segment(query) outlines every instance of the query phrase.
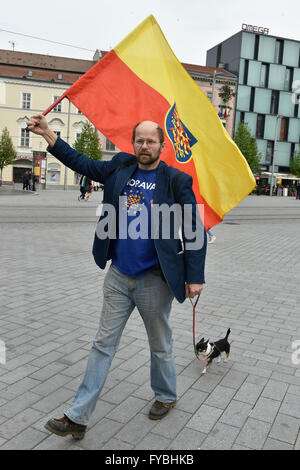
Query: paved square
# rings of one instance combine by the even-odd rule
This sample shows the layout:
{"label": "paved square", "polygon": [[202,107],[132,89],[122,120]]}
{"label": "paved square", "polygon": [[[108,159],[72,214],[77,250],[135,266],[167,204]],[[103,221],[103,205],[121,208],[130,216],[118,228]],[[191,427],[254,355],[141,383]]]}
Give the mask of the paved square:
{"label": "paved square", "polygon": [[172,315],[179,398],[178,404],[162,422],[151,421],[146,417],[154,398],[149,383],[149,355],[147,339],[141,319],[135,309],[126,327],[117,353],[85,438],[81,441],[49,435],[43,426],[50,417],[60,417],[72,399],[82,377],[92,340],[97,329],[101,310],[103,273],[94,263],[91,251],[101,194],[94,193],[88,202],[78,202],[76,191],[41,191],[36,195],[0,188],[0,260],[0,343],[2,353],[0,357],[0,449],[147,449],[151,450],[176,449],[300,449],[300,237],[300,201],[290,198],[274,198],[250,196],[226,216],[223,223],[213,229],[217,238],[214,244],[208,245],[206,276],[207,285],[198,303],[196,323],[197,337],[204,336],[213,340],[221,338],[230,326],[232,352],[228,363],[214,364],[205,375],[201,376],[203,364],[194,357],[192,342],[192,312],[190,302],[174,303]]}

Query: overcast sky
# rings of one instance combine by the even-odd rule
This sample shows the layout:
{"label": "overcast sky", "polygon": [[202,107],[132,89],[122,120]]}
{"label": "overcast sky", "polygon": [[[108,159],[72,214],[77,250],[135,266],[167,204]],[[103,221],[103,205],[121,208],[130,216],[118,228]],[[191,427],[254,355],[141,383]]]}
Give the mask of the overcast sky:
{"label": "overcast sky", "polygon": [[[154,0],[150,1],[140,0],[56,0],[27,2],[23,0],[5,0],[1,6],[0,23],[0,49],[12,49],[11,41],[15,43],[15,50],[29,52],[86,59],[91,60],[95,49],[109,50],[115,46],[141,22],[150,14],[154,15],[176,56],[182,62],[205,65],[207,50],[240,30],[243,23],[267,27],[272,35],[300,40],[299,20],[300,16],[300,0]],[[38,37],[87,49],[83,50],[50,43],[2,31],[1,29]]]}

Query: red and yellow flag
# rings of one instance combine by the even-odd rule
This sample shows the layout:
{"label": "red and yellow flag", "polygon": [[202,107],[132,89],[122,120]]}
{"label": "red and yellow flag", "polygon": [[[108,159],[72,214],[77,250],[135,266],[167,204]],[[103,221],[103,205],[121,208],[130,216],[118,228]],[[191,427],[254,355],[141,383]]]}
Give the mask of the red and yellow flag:
{"label": "red and yellow flag", "polygon": [[95,126],[122,151],[132,153],[131,137],[133,128],[139,121],[148,120],[158,122],[165,131],[166,138],[166,147],[161,157],[166,163],[190,174],[193,178],[193,187],[198,203],[205,205],[205,224],[206,230],[222,220],[224,215],[243,200],[255,186],[255,180],[245,159],[223,126],[211,102],[189,75],[173,53],[155,18],[151,15],[68,89],[64,94]]}

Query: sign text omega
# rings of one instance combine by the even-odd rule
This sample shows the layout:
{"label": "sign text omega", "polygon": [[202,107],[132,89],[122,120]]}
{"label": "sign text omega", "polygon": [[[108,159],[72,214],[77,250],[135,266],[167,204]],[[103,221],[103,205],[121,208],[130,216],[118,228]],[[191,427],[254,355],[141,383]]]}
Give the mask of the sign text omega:
{"label": "sign text omega", "polygon": [[269,29],[264,27],[262,27],[246,24],[242,24],[242,30],[264,34],[269,34]]}

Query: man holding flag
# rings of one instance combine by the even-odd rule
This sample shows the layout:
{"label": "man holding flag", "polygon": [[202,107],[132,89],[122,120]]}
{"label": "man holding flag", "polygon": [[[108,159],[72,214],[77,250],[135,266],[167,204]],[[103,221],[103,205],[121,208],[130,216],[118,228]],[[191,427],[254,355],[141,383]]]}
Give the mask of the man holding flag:
{"label": "man holding flag", "polygon": [[[28,128],[33,132],[43,136],[49,144],[49,151],[63,163],[77,172],[105,185],[103,201],[108,212],[113,208],[117,215],[128,214],[116,227],[116,236],[111,232],[103,238],[103,214],[100,218],[94,241],[93,253],[97,265],[104,270],[107,261],[111,259],[112,263],[105,278],[103,290],[104,296],[100,327],[93,344],[84,378],[70,407],[63,418],[50,420],[45,427],[60,436],[71,434],[79,439],[84,436],[87,424],[105,380],[126,322],[135,306],[141,315],[147,331],[151,354],[151,386],[155,395],[155,401],[149,413],[150,419],[159,419],[165,416],[176,403],[176,373],[172,350],[172,335],[169,318],[173,296],[180,302],[199,294],[203,290],[206,247],[206,235],[199,214],[199,204],[203,208],[201,218],[206,230],[223,220],[224,215],[243,200],[255,186],[255,180],[245,159],[224,128],[212,104],[176,58],[154,17],[150,15],[131,33],[78,80],[54,103],[42,114],[45,115],[64,98],[68,99],[110,140],[123,151],[108,162],[93,161],[75,151],[51,131],[42,115],[34,115],[28,123]],[[152,209],[172,206],[178,202],[184,214],[182,221],[182,243],[173,229],[171,236],[163,236],[161,220],[153,228]],[[137,226],[136,216],[139,211],[144,214],[143,225],[147,225],[146,235],[129,237],[133,226]],[[192,208],[188,216],[184,210],[184,206]]]}
{"label": "man holding flag", "polygon": [[[49,146],[48,151],[71,169],[105,185],[103,201],[104,207],[112,206],[118,215],[121,210],[127,210],[126,227],[118,226],[116,239],[109,235],[105,237],[95,234],[93,252],[96,263],[104,270],[107,260],[113,259],[105,278],[103,289],[103,306],[99,329],[96,335],[89,357],[85,375],[70,408],[62,418],[49,420],[45,428],[60,436],[72,435],[76,438],[82,438],[103,386],[126,323],[133,309],[137,307],[145,325],[148,337],[151,355],[151,385],[156,399],[149,413],[149,419],[162,419],[176,403],[176,372],[172,349],[172,333],[169,319],[173,297],[182,303],[188,295],[191,299],[202,291],[204,282],[204,269],[206,249],[206,238],[204,228],[200,220],[196,201],[192,187],[192,177],[162,162],[160,157],[165,147],[164,132],[156,122],[144,121],[135,126],[132,137],[134,155],[119,152],[110,162],[101,162],[89,159],[72,148],[52,131],[42,115],[34,115],[27,124],[30,131],[44,137]],[[154,204],[171,206],[176,203],[191,207],[191,216],[182,221],[183,246],[175,231],[168,237],[164,237],[164,229],[159,221],[157,228],[159,235],[151,228],[151,209]],[[148,235],[154,232],[154,237],[130,237],[129,225],[137,218],[137,212],[145,208],[149,224]],[[193,249],[195,239],[199,237],[200,230],[201,244]],[[127,237],[117,236],[125,230]],[[174,195],[174,181],[178,177]],[[187,239],[186,233],[192,234],[192,238]],[[125,199],[120,204],[120,195]],[[193,227],[184,227],[187,223]],[[185,249],[188,241],[189,248]]]}

